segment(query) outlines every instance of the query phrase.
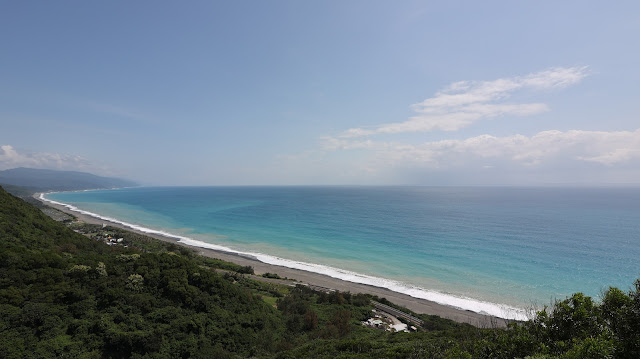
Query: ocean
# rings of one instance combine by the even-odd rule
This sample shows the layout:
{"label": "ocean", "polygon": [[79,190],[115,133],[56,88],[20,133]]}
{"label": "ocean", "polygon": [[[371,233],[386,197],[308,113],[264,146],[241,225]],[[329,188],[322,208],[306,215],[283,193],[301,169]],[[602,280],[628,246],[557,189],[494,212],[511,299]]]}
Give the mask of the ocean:
{"label": "ocean", "polygon": [[337,187],[148,187],[45,194],[46,199],[66,204],[93,216],[115,220],[144,231],[167,234],[189,244],[251,255],[264,262],[321,273],[338,278],[385,288],[464,309],[514,319],[525,319],[529,309],[542,307],[579,291],[596,298],[611,285],[627,290],[640,275],[640,188],[537,188],[491,187]]}

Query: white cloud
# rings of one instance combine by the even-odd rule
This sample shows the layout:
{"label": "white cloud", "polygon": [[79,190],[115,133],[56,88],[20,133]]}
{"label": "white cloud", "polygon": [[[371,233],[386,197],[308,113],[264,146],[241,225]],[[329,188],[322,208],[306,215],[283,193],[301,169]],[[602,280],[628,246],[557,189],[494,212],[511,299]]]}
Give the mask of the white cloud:
{"label": "white cloud", "polygon": [[580,158],[586,161],[598,162],[607,165],[611,165],[619,163],[628,161],[635,158],[640,158],[640,148],[636,147],[637,148],[618,148],[606,153],[602,154],[598,156]]}
{"label": "white cloud", "polygon": [[466,81],[453,83],[432,97],[412,106],[417,114],[406,121],[376,126],[350,129],[335,137],[323,137],[322,145],[328,159],[343,158],[355,169],[376,168],[375,176],[363,170],[358,171],[360,177],[372,181],[374,177],[402,183],[485,183],[637,183],[640,179],[640,129],[628,131],[547,130],[530,135],[518,134],[506,136],[482,135],[473,137],[442,140],[419,143],[401,143],[388,136],[374,140],[373,135],[435,131],[456,131],[477,121],[502,116],[526,116],[550,110],[545,103],[534,102],[524,103],[507,101],[516,91],[558,89],[576,84],[589,75],[586,67],[554,68],[524,76],[481,82]]}
{"label": "white cloud", "polygon": [[324,137],[322,144],[323,149],[328,150],[340,150],[363,149],[374,149],[380,146],[380,142],[375,142],[371,140],[353,140],[341,139],[330,137]]}
{"label": "white cloud", "polygon": [[554,68],[520,77],[504,78],[491,81],[469,81],[455,82],[432,97],[411,106],[417,114],[406,121],[380,125],[370,129],[358,128],[349,129],[340,134],[340,138],[352,138],[384,133],[423,132],[439,130],[446,131],[457,131],[477,121],[502,116],[526,116],[548,111],[548,105],[541,103],[503,103],[513,92],[523,89],[552,89],[563,88],[577,83],[588,75],[587,66],[584,67]]}
{"label": "white cloud", "polygon": [[530,137],[518,134],[510,136],[498,137],[487,134],[460,140],[447,140],[428,142],[417,145],[410,145],[394,143],[326,138],[325,150],[346,150],[360,148],[365,148],[373,151],[375,160],[390,165],[404,165],[415,167],[450,168],[480,164],[486,168],[493,168],[495,163],[504,163],[512,165],[536,166],[552,162],[564,162],[597,163],[608,166],[612,166],[635,160],[640,160],[640,129],[633,131],[617,131],[613,132],[572,130],[563,132],[554,130],[540,132]]}
{"label": "white cloud", "polygon": [[31,153],[19,152],[10,145],[2,145],[0,148],[0,169],[6,169],[18,167],[45,168],[49,169],[72,170],[87,170],[94,169],[90,162],[86,159],[80,156],[51,153]]}

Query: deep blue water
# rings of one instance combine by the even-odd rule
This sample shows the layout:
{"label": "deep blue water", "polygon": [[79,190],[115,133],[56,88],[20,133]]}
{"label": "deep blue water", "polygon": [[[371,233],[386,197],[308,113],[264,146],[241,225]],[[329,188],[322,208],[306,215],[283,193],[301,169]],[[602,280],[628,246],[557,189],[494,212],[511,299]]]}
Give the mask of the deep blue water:
{"label": "deep blue water", "polygon": [[518,308],[548,304],[554,298],[563,298],[578,290],[595,297],[610,285],[628,289],[640,274],[640,188],[593,188],[379,187],[166,187],[161,188],[137,188],[48,194],[47,198],[72,205],[84,210],[137,225],[248,253],[261,254],[260,259],[272,263],[304,268],[347,279],[376,285],[473,310],[498,314],[491,302]]}

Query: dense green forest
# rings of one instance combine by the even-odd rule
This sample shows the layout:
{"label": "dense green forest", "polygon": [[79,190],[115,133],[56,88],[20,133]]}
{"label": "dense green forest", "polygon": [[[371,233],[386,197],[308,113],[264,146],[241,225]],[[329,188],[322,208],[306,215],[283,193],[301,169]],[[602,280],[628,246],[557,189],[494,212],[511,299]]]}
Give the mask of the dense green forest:
{"label": "dense green forest", "polygon": [[226,358],[245,357],[268,358],[517,358],[640,358],[640,281],[629,291],[611,288],[597,301],[578,293],[541,312],[531,321],[511,324],[506,328],[477,328],[433,316],[413,314],[424,321],[423,327],[412,333],[391,333],[360,325],[372,314],[371,298],[390,304],[381,298],[335,292],[318,292],[301,285],[293,287],[257,281],[250,277],[251,268],[198,256],[187,248],[112,228],[105,229],[115,236],[124,236],[123,243],[108,245],[85,226],[80,234],[45,215],[38,209],[0,189],[0,358],[43,358],[58,357],[81,358]]}

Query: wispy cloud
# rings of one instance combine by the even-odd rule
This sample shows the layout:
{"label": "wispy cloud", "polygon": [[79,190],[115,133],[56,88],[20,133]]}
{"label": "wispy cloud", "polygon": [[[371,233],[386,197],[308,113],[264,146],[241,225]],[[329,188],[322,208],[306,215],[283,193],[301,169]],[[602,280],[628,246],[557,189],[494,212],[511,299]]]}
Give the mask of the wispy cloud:
{"label": "wispy cloud", "polygon": [[[517,135],[498,137],[487,134],[459,140],[447,140],[428,142],[417,145],[411,145],[385,142],[363,141],[352,139],[328,139],[324,144],[325,150],[336,150],[367,149],[374,152],[374,157],[378,163],[383,162],[396,165],[401,164],[418,167],[444,168],[478,164],[485,160],[528,166],[535,166],[550,162],[566,161],[577,162],[593,162],[611,166],[634,160],[640,160],[640,129],[633,131],[584,131],[580,130],[560,131],[553,130],[540,132],[531,136]],[[491,164],[485,164],[486,168],[492,168]]]}
{"label": "wispy cloud", "polygon": [[84,107],[92,111],[110,115],[126,120],[147,123],[154,123],[157,121],[150,116],[149,116],[137,110],[113,104],[94,101],[88,101],[84,102],[79,102],[79,105]]}
{"label": "wispy cloud", "polygon": [[2,145],[0,148],[0,169],[6,169],[18,167],[44,168],[48,169],[71,170],[92,170],[90,171],[102,170],[97,168],[89,161],[85,158],[81,156],[64,154],[35,152],[36,153],[20,152],[10,145]]}
{"label": "wispy cloud", "polygon": [[516,91],[526,89],[538,90],[563,88],[578,83],[588,75],[588,67],[563,67],[553,68],[524,76],[497,79],[492,81],[465,81],[453,83],[446,88],[438,92],[432,97],[411,106],[416,114],[407,121],[385,124],[368,128],[351,128],[342,133],[337,137],[344,138],[350,138],[381,134],[387,134],[411,132],[425,132],[438,130],[445,131],[457,131],[477,121],[502,116],[526,116],[548,111],[548,106],[543,103],[508,103],[504,102]]}

